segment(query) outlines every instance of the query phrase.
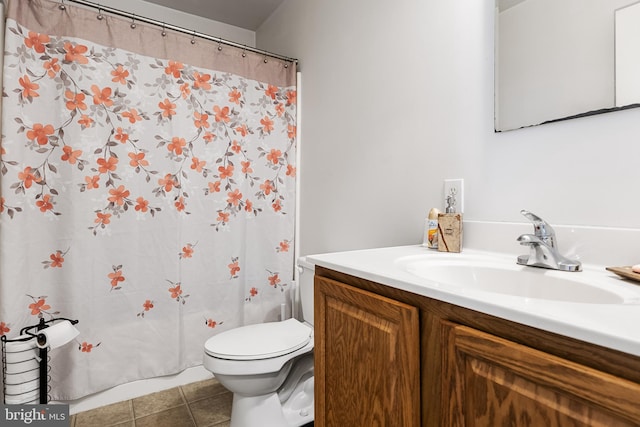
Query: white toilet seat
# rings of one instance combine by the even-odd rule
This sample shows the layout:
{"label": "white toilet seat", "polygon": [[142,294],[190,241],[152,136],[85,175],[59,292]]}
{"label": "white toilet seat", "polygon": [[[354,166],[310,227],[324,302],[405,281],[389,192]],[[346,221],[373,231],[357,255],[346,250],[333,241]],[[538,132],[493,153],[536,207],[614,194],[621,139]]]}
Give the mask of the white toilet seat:
{"label": "white toilet seat", "polygon": [[205,352],[210,356],[221,359],[234,360],[256,360],[267,359],[282,356],[293,352],[307,345],[311,339],[312,333],[312,327],[292,318],[284,321],[249,325],[226,331],[207,340],[205,344]]}
{"label": "white toilet seat", "polygon": [[[224,332],[209,339],[205,344],[204,367],[216,375],[254,375],[278,372],[288,362],[296,357],[313,351],[314,345],[312,326],[294,319],[289,319],[282,322],[276,322],[245,326]],[[244,358],[231,359],[230,353],[241,353],[236,355]],[[244,341],[245,349],[236,343]],[[224,357],[215,356],[221,353]],[[251,355],[252,349],[255,354]]]}

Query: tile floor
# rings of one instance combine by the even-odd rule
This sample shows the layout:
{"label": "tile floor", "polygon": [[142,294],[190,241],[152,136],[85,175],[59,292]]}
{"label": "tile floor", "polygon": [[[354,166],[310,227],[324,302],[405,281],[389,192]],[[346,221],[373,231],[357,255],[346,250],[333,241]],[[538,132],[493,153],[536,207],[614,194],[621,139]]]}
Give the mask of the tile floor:
{"label": "tile floor", "polygon": [[232,401],[232,394],[227,390],[215,379],[211,379],[185,385],[87,411],[78,413],[71,417],[70,427],[210,427],[229,427]]}

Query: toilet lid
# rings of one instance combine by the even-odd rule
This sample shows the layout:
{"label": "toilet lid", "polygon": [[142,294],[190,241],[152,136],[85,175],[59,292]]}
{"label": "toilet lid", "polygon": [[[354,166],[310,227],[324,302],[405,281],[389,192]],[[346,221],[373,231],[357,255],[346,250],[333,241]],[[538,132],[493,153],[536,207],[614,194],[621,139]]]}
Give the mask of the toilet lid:
{"label": "toilet lid", "polygon": [[229,330],[219,334],[207,340],[205,344],[206,353],[217,358],[237,360],[253,360],[277,357],[290,353],[306,345],[311,339],[312,329],[307,325],[293,318],[280,322],[274,322],[250,325]]}

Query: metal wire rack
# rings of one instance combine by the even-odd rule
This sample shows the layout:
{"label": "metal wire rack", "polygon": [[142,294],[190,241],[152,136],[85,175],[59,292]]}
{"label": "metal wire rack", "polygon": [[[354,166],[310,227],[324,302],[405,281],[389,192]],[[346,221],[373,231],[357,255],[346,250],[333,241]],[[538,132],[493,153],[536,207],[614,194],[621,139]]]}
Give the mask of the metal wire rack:
{"label": "metal wire rack", "polygon": [[19,338],[9,339],[4,335],[0,337],[2,350],[1,355],[2,363],[3,397],[4,404],[44,404],[48,403],[51,388],[49,384],[50,378],[50,372],[48,348],[40,348],[36,345],[37,339],[37,332],[49,327],[49,323],[59,320],[67,320],[73,324],[77,324],[79,320],[74,320],[62,318],[54,318],[46,322],[42,317],[38,324],[21,329]]}

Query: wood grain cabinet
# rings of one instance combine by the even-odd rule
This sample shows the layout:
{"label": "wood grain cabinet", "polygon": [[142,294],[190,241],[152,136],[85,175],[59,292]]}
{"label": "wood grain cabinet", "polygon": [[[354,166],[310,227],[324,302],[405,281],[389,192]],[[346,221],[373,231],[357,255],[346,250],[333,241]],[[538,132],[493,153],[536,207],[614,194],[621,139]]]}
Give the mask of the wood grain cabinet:
{"label": "wood grain cabinet", "polygon": [[548,354],[468,327],[444,323],[444,335],[447,345],[443,355],[446,361],[443,378],[448,380],[442,383],[446,390],[443,396],[448,404],[443,423],[450,427],[538,426],[553,427],[576,426],[638,426],[640,422],[640,385]]}
{"label": "wood grain cabinet", "polygon": [[640,358],[502,319],[320,267],[316,267],[315,290],[315,426],[320,427],[395,427],[492,427],[497,426],[528,427],[615,427],[640,426]]}
{"label": "wood grain cabinet", "polygon": [[418,308],[325,278],[316,278],[315,293],[315,350],[316,406],[315,425],[339,427],[377,426],[384,427],[404,427],[419,426],[420,414],[419,385],[420,373]]}

